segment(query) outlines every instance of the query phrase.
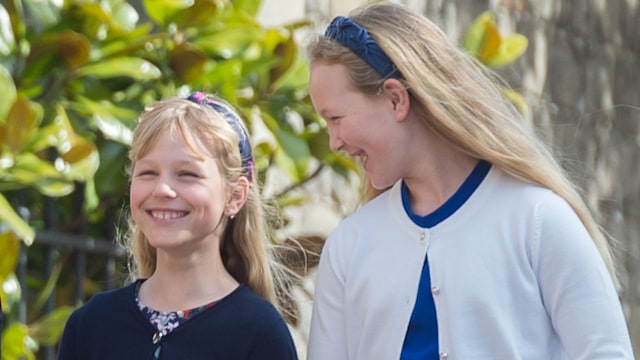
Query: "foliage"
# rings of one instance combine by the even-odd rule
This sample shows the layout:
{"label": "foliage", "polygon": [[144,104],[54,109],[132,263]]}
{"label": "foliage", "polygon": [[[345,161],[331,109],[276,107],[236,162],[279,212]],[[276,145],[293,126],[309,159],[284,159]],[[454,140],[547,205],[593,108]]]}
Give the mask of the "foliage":
{"label": "foliage", "polygon": [[[528,46],[528,38],[522,34],[514,33],[503,36],[500,32],[496,23],[494,15],[490,11],[486,11],[477,16],[476,18],[468,29],[463,40],[463,47],[483,64],[491,68],[497,68],[505,66],[512,63],[520,57],[526,50]],[[503,90],[506,96],[522,111],[526,111],[528,107],[525,101],[520,94],[511,89],[505,88]]]}
{"label": "foliage", "polygon": [[[118,212],[127,196],[126,151],[137,116],[145,105],[165,97],[185,95],[193,89],[218,93],[237,107],[252,129],[267,129],[255,143],[259,179],[265,180],[272,171],[283,174],[288,183],[281,193],[275,193],[275,201],[289,205],[299,203],[303,198],[293,196],[295,188],[309,181],[324,167],[344,176],[355,170],[355,165],[344,156],[329,153],[324,125],[315,114],[306,93],[307,70],[294,37],[295,31],[309,24],[303,22],[272,28],[261,26],[255,18],[261,0],[146,0],[139,2],[120,0],[6,0],[0,8],[0,93],[4,94],[0,107],[0,278],[3,309],[9,313],[8,326],[3,335],[3,360],[9,352],[31,358],[38,345],[55,343],[70,309],[63,306],[47,317],[23,325],[11,316],[21,292],[13,274],[21,241],[27,246],[33,242],[39,229],[50,225],[45,217],[44,203],[55,197],[60,212],[56,227],[70,233],[77,232],[80,223],[90,222],[89,236],[101,237],[112,220],[108,213]],[[79,193],[82,200],[81,222],[77,218],[72,198]],[[47,279],[36,279],[38,284],[46,283]]]}

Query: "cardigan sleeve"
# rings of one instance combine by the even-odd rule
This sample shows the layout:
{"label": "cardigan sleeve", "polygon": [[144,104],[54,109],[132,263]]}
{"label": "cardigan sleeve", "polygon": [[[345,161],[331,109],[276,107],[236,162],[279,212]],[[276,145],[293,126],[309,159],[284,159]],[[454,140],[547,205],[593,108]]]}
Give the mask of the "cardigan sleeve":
{"label": "cardigan sleeve", "polygon": [[257,339],[250,353],[249,359],[258,360],[298,360],[297,351],[287,324],[280,315],[275,308],[269,307],[267,312],[262,317],[259,328],[256,335]]}
{"label": "cardigan sleeve", "polygon": [[78,314],[80,310],[76,309],[70,316],[67,321],[65,325],[61,339],[59,344],[57,360],[68,360],[77,359],[76,352],[76,345],[78,321]]}
{"label": "cardigan sleeve", "polygon": [[611,278],[599,253],[586,229],[568,203],[555,194],[551,194],[539,206],[536,218],[538,223],[537,250],[537,271],[544,304],[563,345],[571,359],[633,359],[629,335],[621,305]]}
{"label": "cardigan sleeve", "polygon": [[315,288],[308,348],[308,360],[331,360],[348,358],[347,345],[347,335],[345,331],[344,304],[345,278],[341,269],[338,248],[339,237],[336,232],[328,238],[322,251],[318,268]]}

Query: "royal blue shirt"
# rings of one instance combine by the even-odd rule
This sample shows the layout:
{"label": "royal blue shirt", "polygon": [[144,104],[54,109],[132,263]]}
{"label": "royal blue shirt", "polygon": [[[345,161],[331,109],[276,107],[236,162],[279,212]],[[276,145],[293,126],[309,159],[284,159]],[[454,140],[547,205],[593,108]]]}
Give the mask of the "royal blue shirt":
{"label": "royal blue shirt", "polygon": [[[435,304],[432,295],[429,269],[428,256],[425,256],[423,267],[414,308],[411,316],[400,357],[401,360],[413,360],[438,359],[438,331]],[[454,195],[435,211],[425,216],[419,216],[412,213],[408,189],[403,182],[402,187],[402,197],[404,209],[415,224],[424,228],[431,228],[443,221],[457,211],[477,188],[490,170],[491,165],[485,161],[479,161],[472,172]]]}

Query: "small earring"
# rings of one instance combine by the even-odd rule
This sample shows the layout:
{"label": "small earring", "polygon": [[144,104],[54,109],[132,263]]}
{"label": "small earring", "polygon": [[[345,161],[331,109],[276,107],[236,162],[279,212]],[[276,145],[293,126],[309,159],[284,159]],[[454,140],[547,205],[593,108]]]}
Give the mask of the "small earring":
{"label": "small earring", "polygon": [[235,213],[234,215],[230,215],[229,218],[230,220],[234,220],[235,218]]}

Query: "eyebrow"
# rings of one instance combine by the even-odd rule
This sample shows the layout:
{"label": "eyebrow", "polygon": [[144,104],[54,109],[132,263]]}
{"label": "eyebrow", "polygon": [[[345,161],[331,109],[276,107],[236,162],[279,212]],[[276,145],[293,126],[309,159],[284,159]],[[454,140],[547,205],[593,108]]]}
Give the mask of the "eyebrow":
{"label": "eyebrow", "polygon": [[[180,159],[176,161],[174,161],[175,165],[181,166],[186,165],[194,165],[205,161],[205,159],[203,158],[199,158],[195,156],[190,156],[190,159]],[[142,163],[140,164],[150,163],[152,164],[159,163],[159,161],[148,159],[149,158],[143,158],[138,160],[137,159],[136,163]],[[166,163],[166,161],[160,161],[161,162]]]}

